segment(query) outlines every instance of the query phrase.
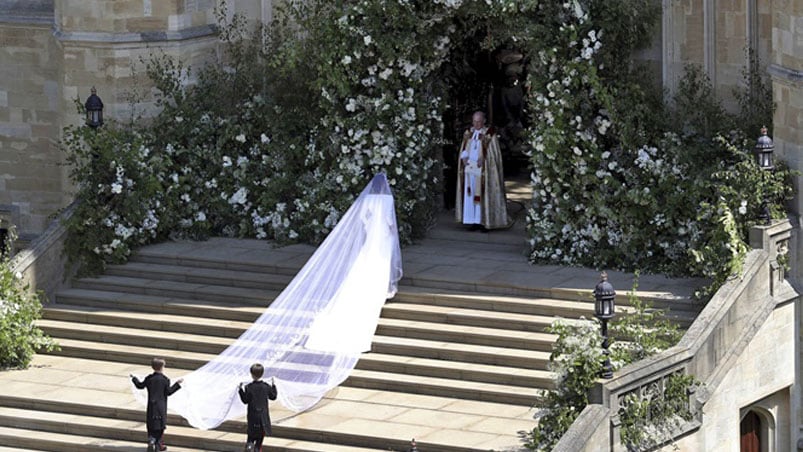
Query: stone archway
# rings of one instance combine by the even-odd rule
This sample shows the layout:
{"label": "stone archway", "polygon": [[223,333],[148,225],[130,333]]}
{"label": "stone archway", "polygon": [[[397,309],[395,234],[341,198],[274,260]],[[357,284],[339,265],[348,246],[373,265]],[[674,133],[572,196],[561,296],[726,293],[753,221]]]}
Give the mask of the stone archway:
{"label": "stone archway", "polygon": [[488,33],[484,28],[477,28],[452,51],[449,60],[455,64],[441,67],[439,77],[446,82],[449,101],[449,106],[442,113],[444,128],[444,146],[442,150],[444,166],[444,206],[447,210],[454,207],[456,177],[454,173],[458,147],[464,132],[471,124],[471,116],[476,110],[486,113],[487,125],[493,127],[498,137],[503,160],[505,178],[522,175],[529,166],[529,161],[523,150],[525,144],[524,136],[529,125],[525,107],[527,94],[524,88],[527,73],[528,57],[509,40],[490,50],[479,48],[475,45]]}
{"label": "stone archway", "polygon": [[776,443],[776,419],[774,414],[774,410],[761,406],[759,401],[759,404],[751,406],[742,410],[742,416],[740,422],[740,452],[775,452],[779,449]]}

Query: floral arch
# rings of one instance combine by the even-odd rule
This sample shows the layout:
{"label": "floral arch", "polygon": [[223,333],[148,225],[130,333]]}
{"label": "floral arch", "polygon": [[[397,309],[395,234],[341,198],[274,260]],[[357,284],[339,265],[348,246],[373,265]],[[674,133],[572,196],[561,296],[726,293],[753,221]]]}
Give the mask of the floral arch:
{"label": "floral arch", "polygon": [[[301,0],[284,2],[273,23],[252,33],[246,18],[220,15],[225,57],[221,63],[193,72],[172,59],[156,57],[149,62],[147,73],[156,85],[160,113],[147,121],[105,127],[93,135],[84,128],[67,128],[65,142],[82,202],[69,226],[80,238],[67,249],[73,260],[90,269],[125,259],[133,246],[169,236],[201,237],[218,234],[316,243],[326,236],[364,184],[377,172],[385,171],[395,192],[400,233],[405,243],[424,235],[441,203],[443,152],[449,138],[444,119],[472,83],[470,55],[513,47],[527,60],[526,90],[529,125],[523,134],[532,169],[533,201],[527,219],[532,261],[714,276],[731,272],[743,254],[745,229],[762,201],[754,186],[766,187],[776,205],[789,193],[782,176],[755,172],[743,150],[744,135],[728,135],[714,142],[681,114],[672,116],[631,54],[648,43],[661,10],[652,0],[599,1],[477,0]],[[688,92],[699,99],[705,83],[689,83]],[[709,153],[706,166],[694,161],[703,147]],[[674,134],[668,116],[685,135]]]}

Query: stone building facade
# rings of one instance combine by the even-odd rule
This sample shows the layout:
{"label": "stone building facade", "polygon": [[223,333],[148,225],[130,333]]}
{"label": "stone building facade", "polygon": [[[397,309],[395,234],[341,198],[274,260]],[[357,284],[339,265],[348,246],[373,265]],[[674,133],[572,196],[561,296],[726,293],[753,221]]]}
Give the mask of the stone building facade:
{"label": "stone building facade", "polygon": [[[726,99],[726,107],[736,107],[731,91],[742,83],[744,69],[749,63],[749,48],[758,59],[761,69],[771,77],[773,100],[776,104],[771,135],[774,141],[776,157],[785,161],[794,169],[803,170],[803,2],[796,0],[661,0],[663,10],[660,51],[659,64],[664,85],[670,92],[675,88],[687,64],[694,64],[703,68],[720,96]],[[738,451],[740,426],[751,416],[762,426],[761,451],[803,450],[803,347],[803,314],[797,301],[775,311],[736,360],[735,368],[725,378],[722,388],[705,407],[705,420],[699,433],[680,442],[680,450],[717,450]],[[800,240],[800,216],[803,211],[803,197],[799,194],[802,180],[799,175],[794,183],[798,194],[793,203],[797,239],[792,240],[790,255],[796,274],[791,276],[799,281],[803,267],[803,244]]]}
{"label": "stone building facade", "polygon": [[[147,110],[151,97],[147,87],[142,84],[143,58],[158,52],[177,57],[187,66],[200,66],[219,51],[215,30],[215,0],[0,0],[0,228],[9,223],[15,225],[22,238],[42,233],[52,215],[70,203],[72,190],[63,154],[58,143],[63,126],[80,123],[83,119],[76,108],[76,101],[85,102],[93,85],[103,101],[105,116],[122,120]],[[271,0],[227,0],[227,14],[239,12],[261,20],[270,20],[272,9]],[[134,107],[130,97],[131,92],[138,92],[141,101]]]}
{"label": "stone building facade", "polygon": [[[215,0],[0,0],[0,228],[13,223],[24,238],[42,233],[52,215],[70,203],[72,190],[58,141],[64,126],[82,121],[74,101],[84,102],[93,85],[105,103],[105,116],[123,120],[136,113],[127,95],[138,84],[134,74],[142,71],[142,58],[157,51],[180,58],[185,65],[200,66],[219,51],[215,33]],[[667,89],[675,88],[687,63],[701,66],[714,83],[718,93],[729,99],[732,88],[741,84],[743,69],[749,61],[746,49],[753,49],[772,80],[773,98],[777,105],[770,134],[775,142],[776,154],[796,169],[803,170],[803,0],[653,0],[662,4],[663,17],[657,42],[645,57],[653,60]],[[800,389],[803,358],[803,317],[797,304],[778,313],[797,318],[792,348],[794,384],[770,388],[766,394],[757,391],[746,400],[743,393],[714,405],[723,411],[722,422],[737,423],[740,414],[733,415],[732,404],[748,406],[752,403],[767,413],[780,413],[776,422],[787,437],[782,443],[803,450],[803,393]],[[229,5],[228,13],[243,12],[249,17],[269,21],[274,7],[273,0],[222,0]],[[769,329],[761,338],[764,348],[782,342],[789,331]],[[792,245],[794,268],[803,269],[802,245]],[[761,366],[745,361],[745,375],[760,379]],[[144,86],[138,108],[146,109],[152,98]],[[803,196],[796,197],[793,208],[798,216],[803,210]]]}

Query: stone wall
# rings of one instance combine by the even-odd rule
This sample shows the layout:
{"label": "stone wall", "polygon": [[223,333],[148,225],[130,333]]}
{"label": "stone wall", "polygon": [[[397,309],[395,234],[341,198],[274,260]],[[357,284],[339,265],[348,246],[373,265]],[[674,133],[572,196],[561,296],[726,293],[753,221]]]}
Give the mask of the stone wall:
{"label": "stone wall", "polygon": [[706,28],[704,20],[705,16],[705,9],[704,0],[685,0],[683,1],[663,1],[663,18],[661,27],[663,50],[663,79],[664,85],[671,93],[675,90],[679,81],[683,75],[686,64],[694,64],[704,67],[705,63]]}
{"label": "stone wall", "polygon": [[[219,0],[0,0],[0,216],[10,219],[22,236],[30,238],[43,232],[51,216],[72,201],[72,188],[63,154],[58,145],[64,125],[81,123],[83,118],[76,109],[75,101],[84,103],[93,85],[104,103],[104,117],[108,120],[128,120],[137,116],[147,116],[153,112],[153,92],[144,74],[144,63],[151,55],[162,54],[177,58],[187,66],[197,68],[217,59],[220,47],[215,34],[216,19],[214,9]],[[230,15],[237,12],[259,20],[271,20],[273,0],[224,0]]]}
{"label": "stone wall", "polygon": [[[773,121],[774,125],[773,136],[778,156],[796,170],[803,171],[803,2],[790,0],[773,0],[773,35],[771,64],[768,69],[773,81],[773,97],[777,105]],[[802,382],[803,369],[803,317],[799,309],[797,316],[797,330],[793,333],[798,342],[798,354],[794,363],[798,373],[798,384],[793,391],[792,410],[796,418],[792,436],[799,444],[791,444],[803,451],[803,391],[800,386]],[[803,179],[799,176],[795,179],[796,193],[792,208],[799,219],[803,213],[803,197],[800,193],[803,186]],[[803,276],[803,241],[799,240],[792,254],[798,280]]]}
{"label": "stone wall", "polygon": [[664,13],[662,27],[664,69],[664,84],[671,91],[677,87],[678,80],[683,76],[684,68],[688,63],[701,67],[714,83],[717,94],[723,98],[727,109],[733,110],[738,107],[732,94],[734,89],[743,86],[743,72],[749,63],[747,48],[753,48],[761,63],[760,70],[765,70],[771,59],[772,41],[772,18],[773,6],[769,0],[663,0]]}
{"label": "stone wall", "polygon": [[750,407],[762,408],[773,413],[776,422],[774,447],[768,450],[783,451],[792,450],[790,444],[790,418],[789,414],[790,390],[795,381],[795,368],[790,365],[794,360],[795,347],[794,334],[794,323],[795,302],[789,302],[776,308],[760,328],[758,332],[746,346],[704,407],[704,420],[698,432],[678,440],[679,451],[739,451],[740,419]]}
{"label": "stone wall", "polygon": [[[12,15],[7,12],[0,15],[0,42],[0,211],[12,212],[12,220],[23,237],[26,232],[40,233],[46,226],[48,217],[68,202],[63,183],[65,169],[62,165],[64,160],[57,144],[61,126],[62,97],[60,84],[61,68],[56,63],[63,60],[62,50],[52,35],[52,6],[44,2],[30,1]],[[4,0],[0,5],[0,12],[14,5]],[[48,17],[48,6],[51,10]]]}

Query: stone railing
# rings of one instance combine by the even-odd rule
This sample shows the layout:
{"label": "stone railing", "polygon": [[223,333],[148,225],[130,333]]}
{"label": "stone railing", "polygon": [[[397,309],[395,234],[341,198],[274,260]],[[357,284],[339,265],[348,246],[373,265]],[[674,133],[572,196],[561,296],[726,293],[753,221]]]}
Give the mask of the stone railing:
{"label": "stone railing", "polygon": [[792,229],[790,221],[776,221],[772,225],[754,227],[750,233],[751,250],[746,259],[742,275],[726,282],[711,299],[677,345],[657,355],[630,365],[616,372],[613,379],[599,383],[594,389],[589,404],[553,450],[559,452],[617,452],[627,450],[621,440],[622,421],[620,414],[628,395],[657,396],[663,394],[667,379],[676,374],[693,376],[702,385],[689,395],[687,409],[692,416],[677,427],[666,439],[671,440],[692,433],[700,427],[702,408],[760,327],[778,305],[800,296],[784,278]]}
{"label": "stone railing", "polygon": [[13,271],[21,274],[23,281],[30,285],[32,290],[41,291],[46,296],[47,300],[53,300],[54,293],[66,285],[68,277],[66,273],[66,259],[63,253],[63,247],[66,236],[66,229],[63,225],[63,220],[71,216],[74,209],[72,205],[52,221],[46,230],[39,236],[32,241],[28,247],[18,252],[13,258]]}

